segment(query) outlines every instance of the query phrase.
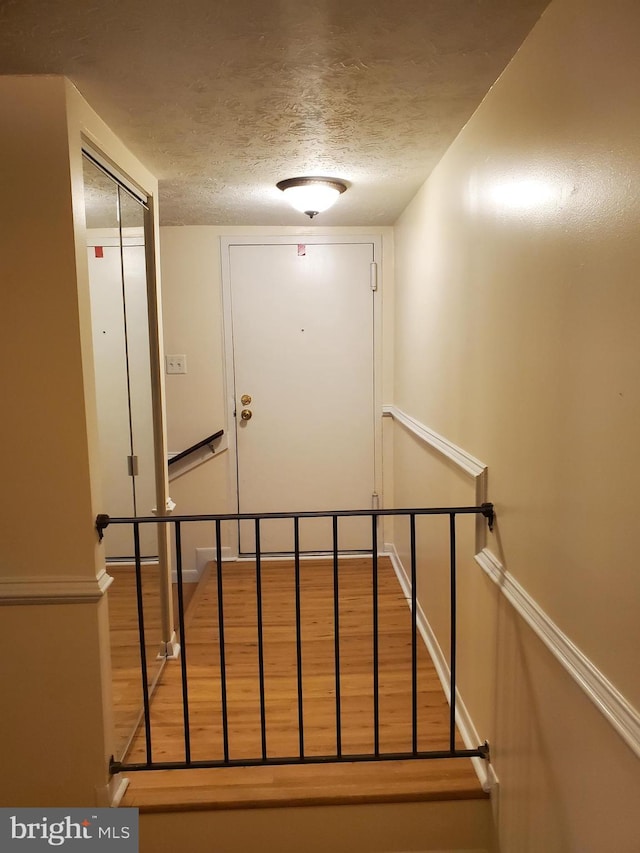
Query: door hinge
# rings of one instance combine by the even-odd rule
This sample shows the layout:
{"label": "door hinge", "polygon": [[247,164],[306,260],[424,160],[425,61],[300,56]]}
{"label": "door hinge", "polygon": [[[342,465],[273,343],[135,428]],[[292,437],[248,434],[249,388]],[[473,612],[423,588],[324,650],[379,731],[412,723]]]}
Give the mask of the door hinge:
{"label": "door hinge", "polygon": [[379,496],[377,492],[373,492],[372,495],[372,509],[375,510],[379,509]]}
{"label": "door hinge", "polygon": [[377,262],[370,262],[370,287],[372,291],[376,291],[378,289],[378,285]]}
{"label": "door hinge", "polygon": [[135,455],[131,455],[127,457],[128,468],[128,472],[129,476],[138,476],[138,457]]}

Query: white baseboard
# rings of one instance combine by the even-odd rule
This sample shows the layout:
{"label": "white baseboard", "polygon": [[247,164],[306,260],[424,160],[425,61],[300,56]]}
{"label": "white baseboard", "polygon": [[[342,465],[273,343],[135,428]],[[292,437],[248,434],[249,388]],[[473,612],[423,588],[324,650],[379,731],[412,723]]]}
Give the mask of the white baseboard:
{"label": "white baseboard", "polygon": [[[434,665],[447,701],[451,703],[450,680],[450,668],[438,641],[419,602],[417,603],[416,625]],[[475,749],[484,742],[480,737],[458,689],[456,687],[456,724],[467,749]],[[390,558],[395,572],[409,608],[411,608],[411,584],[410,577],[401,561],[394,544],[385,542],[385,551]],[[496,774],[490,763],[480,758],[472,758],[472,763],[484,790],[488,792],[492,791],[498,783]]]}
{"label": "white baseboard", "polygon": [[[216,557],[216,547],[195,548],[195,565],[191,568],[183,568],[182,573],[183,584],[197,583],[202,575],[207,563],[215,561]],[[230,561],[235,559],[232,554],[231,548],[227,547],[222,547],[222,557],[223,561]],[[130,561],[121,561],[121,562],[109,564],[122,568],[136,569],[134,563]],[[171,577],[172,583],[177,583],[177,572],[176,567],[172,568]],[[143,565],[158,565],[157,559],[149,561],[143,561]],[[0,599],[2,596],[2,588],[0,585]]]}
{"label": "white baseboard", "polygon": [[[195,567],[183,570],[182,575],[183,579],[183,583],[197,583],[202,575],[207,563],[211,562],[216,560],[216,547],[209,547],[205,548],[195,548]],[[233,559],[231,555],[231,549],[227,547],[222,547],[222,558],[224,562]],[[175,569],[172,570],[172,582],[177,583],[177,573]]]}
{"label": "white baseboard", "polygon": [[[200,575],[195,567],[191,569],[183,569],[182,573],[182,577],[183,583],[187,584],[192,583],[197,583],[200,577]],[[177,583],[177,572],[175,568],[171,572],[172,583]]]}
{"label": "white baseboard", "polygon": [[[206,548],[196,548],[196,570],[198,573],[199,578],[209,562],[213,562],[217,559],[215,547],[208,547]],[[232,548],[224,546],[221,549],[223,562],[231,561],[235,559],[232,553]]]}
{"label": "white baseboard", "polygon": [[103,787],[96,788],[96,803],[98,807],[118,807],[126,791],[129,784],[129,779],[124,777],[120,773],[110,778],[109,782]]}

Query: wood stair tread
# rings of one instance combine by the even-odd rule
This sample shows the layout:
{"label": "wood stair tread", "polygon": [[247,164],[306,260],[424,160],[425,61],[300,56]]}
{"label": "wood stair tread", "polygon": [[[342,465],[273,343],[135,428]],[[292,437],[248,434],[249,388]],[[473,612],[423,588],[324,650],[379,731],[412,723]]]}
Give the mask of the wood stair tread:
{"label": "wood stair tread", "polygon": [[137,807],[142,812],[155,812],[330,805],[344,804],[485,799],[489,796],[483,791],[470,761],[466,759],[438,759],[303,765],[268,766],[139,772],[129,774],[130,784],[121,803],[122,807]]}

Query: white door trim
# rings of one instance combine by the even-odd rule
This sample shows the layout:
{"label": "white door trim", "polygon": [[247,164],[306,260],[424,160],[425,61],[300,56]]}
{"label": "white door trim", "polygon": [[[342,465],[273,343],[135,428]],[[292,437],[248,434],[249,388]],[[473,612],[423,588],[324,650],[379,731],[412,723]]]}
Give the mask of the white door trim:
{"label": "white door trim", "polygon": [[[244,245],[329,244],[333,245],[366,243],[373,245],[374,261],[377,265],[377,288],[373,302],[374,344],[373,364],[374,400],[374,488],[380,499],[379,505],[383,506],[382,483],[382,291],[384,285],[382,274],[382,237],[378,235],[338,235],[332,234],[304,235],[287,233],[280,235],[249,235],[220,237],[222,285],[225,396],[226,404],[226,430],[229,452],[227,456],[229,492],[229,506],[238,511],[238,482],[236,428],[234,413],[235,407],[233,325],[231,306],[230,251],[231,246]],[[232,558],[237,558],[239,551],[239,541],[235,534],[231,543]]]}

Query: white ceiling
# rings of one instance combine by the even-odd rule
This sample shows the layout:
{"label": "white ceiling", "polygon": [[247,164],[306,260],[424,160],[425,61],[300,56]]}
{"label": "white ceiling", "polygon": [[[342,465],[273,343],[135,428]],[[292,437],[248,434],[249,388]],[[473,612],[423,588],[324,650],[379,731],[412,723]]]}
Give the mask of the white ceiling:
{"label": "white ceiling", "polygon": [[274,183],[290,176],[317,174],[343,178],[352,185],[332,209],[313,221],[319,225],[391,225],[500,75],[544,9],[549,0],[0,0],[0,74],[65,73],[131,150],[159,177],[162,224],[283,225],[308,223],[303,215],[289,210]]}

